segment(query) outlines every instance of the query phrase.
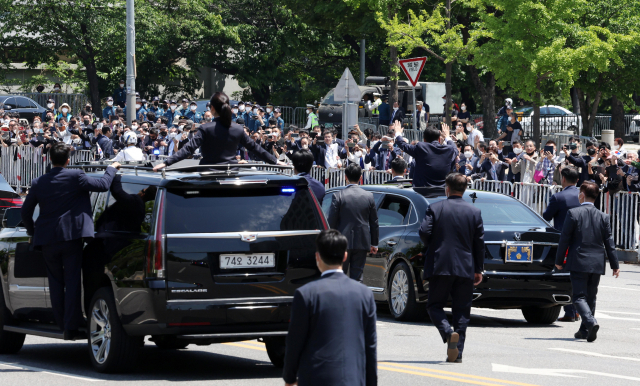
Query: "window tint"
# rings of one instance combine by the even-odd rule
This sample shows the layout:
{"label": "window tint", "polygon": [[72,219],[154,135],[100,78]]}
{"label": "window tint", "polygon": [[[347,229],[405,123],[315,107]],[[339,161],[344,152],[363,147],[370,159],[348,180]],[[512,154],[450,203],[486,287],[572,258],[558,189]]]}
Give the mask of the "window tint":
{"label": "window tint", "polygon": [[332,88],[325,97],[322,103],[325,104],[334,104],[336,103],[334,99],[334,91]]}
{"label": "window tint", "polygon": [[151,221],[157,189],[155,186],[149,186],[138,184],[126,183],[122,183],[118,175],[114,180],[109,193],[106,207],[100,217],[96,222],[95,227],[97,232],[105,231],[139,233],[149,233]]}
{"label": "window tint", "polygon": [[[482,219],[485,226],[490,225],[524,225],[531,226],[546,227],[547,224],[522,203],[514,200],[494,200],[483,198],[478,198],[475,202],[470,198],[468,193],[464,193],[463,199],[481,210]],[[447,198],[443,197],[429,199],[429,205]]]}
{"label": "window tint", "polygon": [[9,97],[11,98],[7,98],[2,104],[9,105],[13,108],[16,108],[16,102],[14,97]]}
{"label": "window tint", "polygon": [[30,103],[29,100],[23,97],[16,97],[16,108],[32,108]]}
{"label": "window tint", "polygon": [[329,212],[333,199],[334,194],[338,192],[329,192],[331,193],[326,193],[323,199],[322,208],[322,210],[326,218],[328,218]]}
{"label": "window tint", "polygon": [[552,115],[566,115],[566,113],[562,110],[558,108],[554,107],[549,107],[549,114]]}
{"label": "window tint", "polygon": [[[311,195],[306,188],[298,187],[296,192],[292,194],[283,194],[280,187],[264,187],[251,189],[238,188],[207,190],[188,190],[168,189],[165,201],[165,216],[164,221],[166,233],[208,233],[254,231],[314,230],[322,228],[320,214],[316,212],[315,205]],[[329,199],[325,197],[324,201],[328,203]]]}
{"label": "window tint", "polygon": [[406,224],[405,220],[409,215],[411,207],[410,201],[402,197],[391,195],[386,195],[382,204],[378,210],[379,226],[396,226]]}

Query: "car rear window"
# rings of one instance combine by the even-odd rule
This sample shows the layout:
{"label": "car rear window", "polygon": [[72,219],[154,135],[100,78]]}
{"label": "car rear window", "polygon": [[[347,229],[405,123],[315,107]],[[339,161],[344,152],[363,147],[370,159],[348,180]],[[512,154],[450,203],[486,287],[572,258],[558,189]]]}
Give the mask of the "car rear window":
{"label": "car rear window", "polygon": [[165,232],[169,234],[182,233],[201,233],[273,231],[306,230],[322,229],[321,218],[311,195],[306,187],[295,187],[295,193],[283,193],[281,187],[264,187],[256,189],[236,188],[227,189],[167,189],[166,202]]}
{"label": "car rear window", "polygon": [[[522,225],[544,227],[548,226],[545,222],[521,202],[512,200],[494,200],[483,198],[479,198],[474,201],[466,194],[462,197],[465,201],[480,209],[484,226],[495,225]],[[429,198],[429,205],[442,200],[446,198],[445,197]]]}

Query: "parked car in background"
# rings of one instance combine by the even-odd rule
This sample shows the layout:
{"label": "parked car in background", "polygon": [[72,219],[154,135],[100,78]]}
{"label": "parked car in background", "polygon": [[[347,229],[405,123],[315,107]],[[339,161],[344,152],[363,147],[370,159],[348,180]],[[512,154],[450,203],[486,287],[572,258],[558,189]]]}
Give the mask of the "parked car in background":
{"label": "parked car in background", "polygon": [[41,106],[33,100],[27,97],[15,95],[2,95],[0,98],[0,105],[4,105],[5,111],[10,111],[19,113],[21,118],[27,119],[31,124],[35,116],[41,116],[47,109]]}
{"label": "parked car in background", "polygon": [[634,115],[631,119],[631,121],[628,127],[629,127],[628,132],[629,137],[635,142],[640,142],[640,115]]}
{"label": "parked car in background", "polygon": [[[541,134],[546,134],[566,130],[572,131],[578,135],[582,132],[583,127],[581,117],[560,106],[547,105],[540,107],[540,122]],[[514,111],[516,113],[525,133],[525,137],[531,137],[533,134],[533,126],[532,122],[533,114],[533,106],[517,107]]]}
{"label": "parked car in background", "polygon": [[21,207],[23,200],[7,182],[4,177],[0,175],[0,219],[2,219],[6,210],[7,209],[13,207]]}

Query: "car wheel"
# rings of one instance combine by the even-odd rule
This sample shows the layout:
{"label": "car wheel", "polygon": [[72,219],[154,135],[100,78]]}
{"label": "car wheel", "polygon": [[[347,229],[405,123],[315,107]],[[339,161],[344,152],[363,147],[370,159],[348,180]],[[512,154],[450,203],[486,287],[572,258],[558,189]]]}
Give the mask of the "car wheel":
{"label": "car wheel", "polygon": [[98,372],[105,373],[113,373],[126,371],[134,366],[140,349],[140,337],[130,337],[125,331],[118,316],[112,291],[106,287],[102,287],[95,293],[90,303],[89,328],[89,340],[88,344],[91,363]]}
{"label": "car wheel", "polygon": [[567,130],[572,131],[577,135],[581,135],[582,134],[578,132],[578,127],[574,125],[567,127]]}
{"label": "car wheel", "polygon": [[271,337],[269,338],[264,338],[264,342],[266,346],[267,353],[272,364],[277,368],[283,368],[284,364],[286,344],[286,337]]}
{"label": "car wheel", "polygon": [[400,262],[393,270],[388,285],[389,307],[391,314],[396,320],[403,321],[407,321],[424,319],[426,315],[426,305],[417,303],[415,296],[414,285],[410,270],[406,263]]}
{"label": "car wheel", "polygon": [[184,349],[190,344],[182,340],[178,339],[174,336],[166,335],[168,336],[155,336],[151,339],[159,349],[168,350],[175,350]]}
{"label": "car wheel", "polygon": [[553,324],[558,318],[560,314],[562,306],[554,306],[549,308],[531,307],[523,307],[522,310],[523,315],[527,322],[534,324],[547,324],[545,325]]}
{"label": "car wheel", "polygon": [[18,352],[23,346],[25,338],[25,334],[6,331],[4,331],[4,325],[8,324],[11,320],[12,316],[5,304],[4,295],[0,283],[0,354],[13,354]]}

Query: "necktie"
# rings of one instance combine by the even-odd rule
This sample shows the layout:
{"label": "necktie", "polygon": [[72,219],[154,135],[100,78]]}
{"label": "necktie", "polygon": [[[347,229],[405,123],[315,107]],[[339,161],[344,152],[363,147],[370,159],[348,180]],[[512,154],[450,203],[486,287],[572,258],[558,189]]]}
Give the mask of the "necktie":
{"label": "necktie", "polygon": [[390,155],[389,151],[386,151],[384,154],[385,160],[385,169],[383,170],[387,170],[389,169],[389,165]]}
{"label": "necktie", "polygon": [[360,165],[361,169],[364,169],[365,165],[364,167],[363,157],[360,157]]}
{"label": "necktie", "polygon": [[497,175],[495,167],[495,165],[492,165],[491,170],[492,179],[495,181],[496,179],[497,181]]}

